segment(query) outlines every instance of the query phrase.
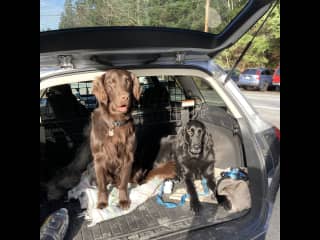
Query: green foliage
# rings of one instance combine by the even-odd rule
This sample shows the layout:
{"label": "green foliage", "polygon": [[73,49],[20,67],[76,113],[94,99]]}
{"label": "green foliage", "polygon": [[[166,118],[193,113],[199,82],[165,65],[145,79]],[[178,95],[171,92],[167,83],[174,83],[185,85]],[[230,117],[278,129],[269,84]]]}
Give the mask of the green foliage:
{"label": "green foliage", "polygon": [[[274,69],[278,65],[280,61],[280,4],[278,4],[270,16],[265,23],[263,27],[255,39],[253,43],[239,64],[238,68],[242,70],[249,67],[257,67],[264,66],[269,67]],[[266,16],[259,20],[257,24],[250,29],[241,39],[230,48],[223,51],[216,58],[216,62],[220,64],[223,68],[231,68],[240,55],[243,50],[248,42],[252,39],[253,34],[259,27]]]}

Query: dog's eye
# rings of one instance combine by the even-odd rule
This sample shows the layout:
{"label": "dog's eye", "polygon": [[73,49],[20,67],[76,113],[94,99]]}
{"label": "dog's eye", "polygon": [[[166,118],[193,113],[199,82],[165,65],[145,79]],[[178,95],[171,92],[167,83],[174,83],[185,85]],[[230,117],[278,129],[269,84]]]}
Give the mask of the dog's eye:
{"label": "dog's eye", "polygon": [[129,78],[125,78],[125,82],[128,86],[130,83],[130,79]]}
{"label": "dog's eye", "polygon": [[109,87],[114,85],[115,84],[115,80],[113,79],[109,79],[107,82],[107,84]]}
{"label": "dog's eye", "polygon": [[187,131],[190,136],[193,136],[194,134],[194,129],[193,128],[189,128],[191,129],[187,129],[189,130]]}

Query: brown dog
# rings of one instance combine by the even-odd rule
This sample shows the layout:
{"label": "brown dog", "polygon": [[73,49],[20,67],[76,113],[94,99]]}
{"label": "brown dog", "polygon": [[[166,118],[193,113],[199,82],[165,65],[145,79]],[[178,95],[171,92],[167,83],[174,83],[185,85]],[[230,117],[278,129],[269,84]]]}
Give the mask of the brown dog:
{"label": "brown dog", "polygon": [[114,184],[119,190],[119,205],[122,209],[126,209],[130,207],[130,200],[128,194],[127,188],[131,175],[134,158],[134,153],[136,146],[136,142],[135,131],[131,115],[131,111],[133,98],[139,101],[141,91],[138,79],[134,74],[124,70],[117,69],[107,70],[107,72],[93,82],[93,93],[96,97],[99,105],[92,114],[91,118],[92,130],[91,128],[90,142],[93,158],[97,184],[98,188],[98,202],[97,207],[101,209],[107,207],[108,203],[108,194],[106,188],[107,184]]}

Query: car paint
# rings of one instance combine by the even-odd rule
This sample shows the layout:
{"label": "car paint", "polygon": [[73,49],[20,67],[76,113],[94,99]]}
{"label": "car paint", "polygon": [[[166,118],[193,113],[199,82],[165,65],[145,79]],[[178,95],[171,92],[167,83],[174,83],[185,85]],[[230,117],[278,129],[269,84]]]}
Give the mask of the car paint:
{"label": "car paint", "polygon": [[[278,66],[274,72],[272,80],[272,85],[276,86],[280,86],[280,66]],[[279,74],[278,72],[279,70]]]}

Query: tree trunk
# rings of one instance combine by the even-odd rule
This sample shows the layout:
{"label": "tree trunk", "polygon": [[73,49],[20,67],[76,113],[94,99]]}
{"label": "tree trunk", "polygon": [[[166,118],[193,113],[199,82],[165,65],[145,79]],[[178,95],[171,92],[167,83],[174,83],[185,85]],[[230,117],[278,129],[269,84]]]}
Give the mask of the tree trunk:
{"label": "tree trunk", "polygon": [[209,14],[210,0],[206,0],[205,15],[205,27],[204,31],[207,32],[208,32],[208,28]]}

